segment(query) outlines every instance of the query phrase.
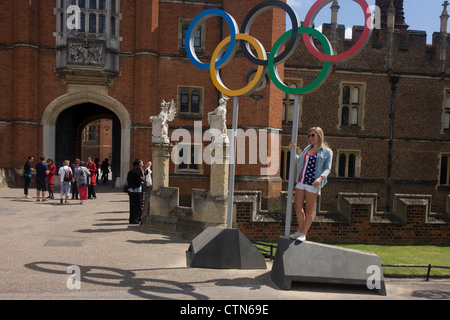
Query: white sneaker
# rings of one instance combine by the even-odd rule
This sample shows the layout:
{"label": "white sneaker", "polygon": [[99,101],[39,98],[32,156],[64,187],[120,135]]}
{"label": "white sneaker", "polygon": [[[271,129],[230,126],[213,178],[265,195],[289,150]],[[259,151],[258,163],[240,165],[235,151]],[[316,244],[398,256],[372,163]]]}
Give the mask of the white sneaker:
{"label": "white sneaker", "polygon": [[294,233],[295,234],[290,235],[290,239],[295,240],[302,234],[298,231]]}
{"label": "white sneaker", "polygon": [[295,239],[298,241],[302,242],[306,240],[306,236],[302,233],[300,233],[300,235]]}

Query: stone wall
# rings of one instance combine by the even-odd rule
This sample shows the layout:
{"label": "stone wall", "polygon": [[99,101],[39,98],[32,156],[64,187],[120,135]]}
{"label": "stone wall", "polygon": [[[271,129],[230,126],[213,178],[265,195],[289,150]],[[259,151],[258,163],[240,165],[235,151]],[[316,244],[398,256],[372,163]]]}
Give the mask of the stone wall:
{"label": "stone wall", "polygon": [[[320,205],[316,207],[316,216],[308,235],[308,239],[312,241],[331,243],[396,244],[425,244],[446,245],[450,244],[450,219],[449,212],[435,213],[430,210],[431,197],[426,195],[395,195],[394,205],[395,211],[386,213],[376,211],[377,194],[360,194],[356,193],[346,194],[342,193],[338,199],[339,211],[320,211]],[[280,212],[254,212],[255,202],[251,200],[243,201],[241,193],[241,201],[236,202],[235,218],[237,227],[251,240],[277,241],[278,237],[284,235],[285,223],[285,214]],[[295,231],[297,226],[295,213],[293,213],[291,232]]]}

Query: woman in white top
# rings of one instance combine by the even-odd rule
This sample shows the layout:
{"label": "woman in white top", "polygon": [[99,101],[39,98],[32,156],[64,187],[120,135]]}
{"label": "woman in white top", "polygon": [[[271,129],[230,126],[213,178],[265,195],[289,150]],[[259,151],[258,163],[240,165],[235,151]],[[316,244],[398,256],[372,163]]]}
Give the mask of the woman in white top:
{"label": "woman in white top", "polygon": [[68,203],[68,198],[70,194],[71,188],[71,183],[73,178],[73,174],[72,170],[69,166],[69,162],[68,160],[64,160],[62,164],[64,165],[59,169],[58,173],[60,178],[60,189],[61,197],[60,202],[62,205],[64,197],[65,195],[65,203]]}
{"label": "woman in white top", "polygon": [[[294,203],[299,227],[298,231],[290,236],[292,240],[305,241],[307,233],[313,221],[314,207],[317,197],[321,189],[327,182],[327,178],[331,170],[333,153],[324,140],[324,135],[323,130],[319,127],[313,127],[308,132],[308,137],[310,144],[303,151],[300,155],[296,155],[297,169],[297,173]],[[291,142],[289,147],[291,150],[295,147],[295,143]],[[305,203],[305,211],[303,208]]]}

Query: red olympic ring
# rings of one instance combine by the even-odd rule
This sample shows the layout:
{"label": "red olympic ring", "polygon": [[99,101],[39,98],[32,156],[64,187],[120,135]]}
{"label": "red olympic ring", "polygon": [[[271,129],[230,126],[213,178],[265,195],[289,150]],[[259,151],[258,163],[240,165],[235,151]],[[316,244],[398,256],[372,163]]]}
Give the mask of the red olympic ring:
{"label": "red olympic ring", "polygon": [[[303,39],[306,46],[309,52],[315,57],[320,60],[330,62],[335,62],[347,60],[360,51],[367,43],[372,33],[372,15],[369,6],[365,0],[353,0],[361,7],[364,13],[365,20],[364,29],[362,34],[356,44],[350,49],[343,53],[334,55],[330,55],[324,54],[318,51],[314,44],[312,39],[309,34],[303,34]],[[305,18],[304,25],[311,27],[313,26],[314,20],[317,15],[324,6],[333,1],[334,0],[317,0],[314,4],[310,9],[307,14]]]}

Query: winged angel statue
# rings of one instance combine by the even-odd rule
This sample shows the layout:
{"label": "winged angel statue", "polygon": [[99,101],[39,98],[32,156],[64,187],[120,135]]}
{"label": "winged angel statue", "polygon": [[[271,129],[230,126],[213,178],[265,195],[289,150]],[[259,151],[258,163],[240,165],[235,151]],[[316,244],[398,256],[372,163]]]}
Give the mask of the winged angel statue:
{"label": "winged angel statue", "polygon": [[152,143],[160,143],[169,144],[170,140],[168,134],[168,122],[173,121],[175,117],[176,113],[176,106],[173,99],[169,104],[163,100],[161,103],[161,108],[162,110],[159,115],[150,117],[150,122],[152,122]]}

